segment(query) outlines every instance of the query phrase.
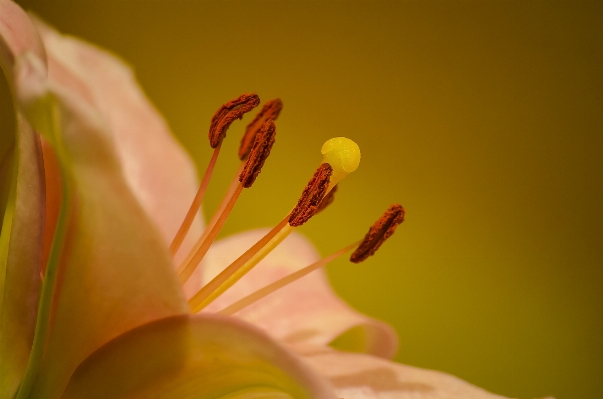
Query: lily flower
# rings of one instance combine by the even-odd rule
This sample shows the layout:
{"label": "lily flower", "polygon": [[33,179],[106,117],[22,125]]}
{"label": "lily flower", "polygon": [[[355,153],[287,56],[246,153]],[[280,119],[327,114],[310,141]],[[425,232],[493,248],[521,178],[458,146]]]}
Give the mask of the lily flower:
{"label": "lily flower", "polygon": [[[172,137],[165,123],[139,88],[129,67],[110,53],[75,38],[62,35],[8,0],[0,0],[0,63],[10,85],[15,104],[17,128],[14,136],[0,138],[0,180],[2,233],[0,239],[0,399],[111,398],[484,398],[500,398],[452,376],[390,362],[398,343],[390,326],[355,312],[334,294],[321,267],[333,258],[354,250],[352,261],[360,261],[372,254],[403,220],[404,208],[392,206],[363,239],[322,260],[308,241],[293,230],[327,205],[337,181],[357,165],[358,155],[343,159],[336,149],[343,145],[347,154],[357,150],[346,141],[338,139],[323,146],[326,162],[319,167],[292,213],[272,230],[255,230],[213,242],[241,190],[256,178],[274,141],[276,105],[265,107],[247,129],[258,138],[246,137],[249,150],[241,151],[241,180],[227,196],[223,206],[205,230],[197,210],[212,172],[207,173],[186,217],[197,187],[194,165]],[[215,150],[210,172],[229,124],[258,105],[255,97],[247,95],[224,105],[215,116],[210,134]],[[202,267],[197,267],[195,258],[203,258]]]}

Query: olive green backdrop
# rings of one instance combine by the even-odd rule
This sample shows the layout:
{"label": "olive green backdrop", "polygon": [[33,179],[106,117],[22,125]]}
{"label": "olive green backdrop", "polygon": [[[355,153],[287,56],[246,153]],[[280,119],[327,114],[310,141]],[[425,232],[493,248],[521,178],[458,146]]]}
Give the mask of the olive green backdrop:
{"label": "olive green backdrop", "polygon": [[[357,141],[362,151],[362,165],[343,183],[333,206],[302,229],[324,255],[362,236],[376,217],[391,203],[400,202],[407,208],[407,221],[374,258],[358,266],[341,259],[327,268],[336,291],[358,309],[392,324],[399,332],[401,346],[397,361],[446,371],[492,391],[514,397],[597,398],[603,390],[603,8],[599,2],[317,2],[79,1],[21,0],[22,5],[33,10],[60,29],[111,49],[134,66],[142,85],[202,169],[210,154],[206,136],[211,116],[220,104],[243,92],[256,91],[264,101],[278,96],[285,102],[274,150],[255,186],[243,194],[225,228],[226,234],[276,223],[291,208],[320,159],[320,145],[331,136],[347,136]],[[215,209],[238,164],[234,154],[245,123],[236,122],[230,130],[205,209]]]}

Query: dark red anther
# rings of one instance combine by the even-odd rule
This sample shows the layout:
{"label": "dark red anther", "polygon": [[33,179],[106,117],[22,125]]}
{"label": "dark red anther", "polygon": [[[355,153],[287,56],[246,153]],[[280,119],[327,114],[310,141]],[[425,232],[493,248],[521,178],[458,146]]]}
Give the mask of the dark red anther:
{"label": "dark red anther", "polygon": [[312,178],[308,183],[303,192],[296,206],[290,214],[289,223],[291,226],[296,227],[301,225],[308,221],[311,217],[315,215],[321,202],[324,198],[328,190],[331,175],[333,171],[332,167],[327,163],[322,163],[315,172]]}
{"label": "dark red anther", "polygon": [[249,94],[244,94],[222,105],[216,112],[212,118],[208,135],[211,147],[216,148],[224,138],[229,127],[232,122],[237,119],[242,119],[243,115],[258,106],[260,102],[259,96],[254,93]]}
{"label": "dark red anther", "polygon": [[333,202],[335,197],[334,195],[338,189],[338,185],[335,185],[326,195],[322,200],[319,205],[316,211],[316,213],[318,213],[322,211],[327,207]]}
{"label": "dark red anther", "polygon": [[269,119],[276,120],[281,112],[283,106],[282,101],[278,98],[266,102],[261,110],[249,124],[247,125],[245,133],[242,138],[238,154],[240,159],[244,161],[248,157],[255,140],[256,136],[260,130],[264,122]]}
{"label": "dark red anther", "polygon": [[372,225],[359,246],[351,256],[350,260],[354,263],[360,263],[375,253],[380,246],[393,234],[399,224],[400,224],[404,221],[405,211],[401,205],[397,204],[390,206],[386,212]]}
{"label": "dark red anther", "polygon": [[256,138],[244,168],[239,177],[239,181],[243,184],[243,187],[247,188],[251,187],[261,170],[268,156],[275,141],[276,127],[274,121],[269,119],[263,123],[259,132],[256,136]]}

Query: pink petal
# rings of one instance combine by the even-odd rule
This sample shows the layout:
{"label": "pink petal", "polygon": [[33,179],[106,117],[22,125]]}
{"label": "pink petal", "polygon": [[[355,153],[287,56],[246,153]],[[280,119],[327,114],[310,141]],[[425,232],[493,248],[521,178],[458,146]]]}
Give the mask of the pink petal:
{"label": "pink petal", "polygon": [[46,275],[55,270],[58,277],[53,299],[51,326],[46,336],[41,338],[46,345],[40,369],[35,376],[31,398],[59,398],[75,368],[95,350],[117,336],[136,327],[155,320],[186,312],[187,308],[163,239],[133,194],[122,173],[108,127],[101,116],[75,93],[55,82],[46,80],[43,65],[32,53],[26,53],[16,61],[15,82],[18,104],[30,122],[53,146],[60,164],[68,213],[60,216],[66,227],[59,229],[58,237],[65,238],[59,244],[60,254],[51,261]]}
{"label": "pink petal", "polygon": [[327,377],[335,388],[338,396],[347,399],[460,399],[503,399],[502,396],[492,394],[453,376],[444,373],[398,364],[378,358],[366,355],[341,352],[325,348],[311,349],[298,347],[297,350],[302,352],[305,358],[318,372]]}
{"label": "pink petal", "polygon": [[[165,241],[169,245],[180,225],[198,188],[195,166],[181,146],[173,137],[166,123],[141,90],[130,67],[110,53],[83,41],[59,33],[35,17],[34,21],[41,34],[48,57],[49,79],[56,84],[71,90],[99,112],[111,132],[126,180],[138,200],[160,229]],[[184,243],[175,264],[186,254],[202,231],[202,220],[198,217]],[[191,282],[191,286],[198,286],[198,276]]]}
{"label": "pink petal", "polygon": [[[388,357],[393,355],[397,346],[396,335],[392,328],[385,324],[365,316],[353,310],[334,293],[323,270],[319,270],[264,298],[235,315],[240,318],[262,328],[275,338],[288,343],[298,342],[309,343],[316,345],[327,345],[343,334],[353,329],[361,330],[363,334],[363,348],[355,348],[379,356]],[[220,310],[245,296],[290,273],[316,261],[319,257],[312,245],[301,235],[295,233],[290,236],[271,253],[253,270],[207,308],[208,312]],[[215,243],[205,259],[203,281],[207,281],[218,273],[266,233],[266,230],[255,230],[233,236]]]}
{"label": "pink petal", "polygon": [[90,356],[76,371],[62,399],[79,398],[101,399],[138,398],[174,399],[185,398],[212,399],[226,397],[247,398],[294,398],[323,399],[334,398],[333,391],[327,382],[284,348],[277,344],[264,334],[247,324],[234,319],[211,316],[180,316],[166,319],[140,327],[121,336],[106,345]]}
{"label": "pink petal", "polygon": [[[9,197],[2,197],[2,232],[0,242],[0,398],[13,398],[20,383],[28,361],[33,340],[40,285],[40,270],[42,255],[42,240],[44,224],[44,173],[39,138],[19,113],[16,119],[16,133],[0,137],[0,190]],[[0,0],[0,64],[12,88],[15,58],[26,51],[37,54],[40,59],[45,59],[44,51],[38,34],[25,12],[11,1]]]}
{"label": "pink petal", "polygon": [[34,53],[40,59],[45,62],[46,58],[44,49],[42,42],[38,33],[27,14],[17,5],[12,0],[0,0],[0,64],[11,84],[13,80],[13,67],[16,57],[27,51]]}

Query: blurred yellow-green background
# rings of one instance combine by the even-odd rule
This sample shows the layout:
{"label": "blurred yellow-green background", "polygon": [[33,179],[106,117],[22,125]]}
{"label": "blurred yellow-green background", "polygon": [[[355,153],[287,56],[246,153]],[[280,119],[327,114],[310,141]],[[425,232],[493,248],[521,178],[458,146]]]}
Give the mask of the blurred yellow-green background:
{"label": "blurred yellow-green background", "polygon": [[[361,145],[362,161],[358,171],[341,185],[334,205],[302,229],[324,255],[362,236],[376,217],[391,203],[401,202],[407,210],[407,221],[374,258],[358,266],[341,259],[327,268],[336,291],[358,309],[392,324],[401,336],[397,361],[451,373],[496,393],[514,397],[598,398],[603,390],[603,10],[602,2],[527,2],[287,1],[160,1],[23,0],[18,2],[62,30],[109,48],[133,65],[145,90],[202,169],[210,154],[206,136],[211,116],[220,104],[243,92],[256,91],[264,101],[279,96],[285,104],[278,125],[277,142],[256,185],[242,196],[225,228],[227,233],[274,224],[291,208],[320,159],[319,147],[331,136],[348,136]],[[245,123],[237,122],[231,127],[205,209],[215,209],[238,164],[234,154]]]}

